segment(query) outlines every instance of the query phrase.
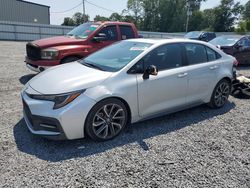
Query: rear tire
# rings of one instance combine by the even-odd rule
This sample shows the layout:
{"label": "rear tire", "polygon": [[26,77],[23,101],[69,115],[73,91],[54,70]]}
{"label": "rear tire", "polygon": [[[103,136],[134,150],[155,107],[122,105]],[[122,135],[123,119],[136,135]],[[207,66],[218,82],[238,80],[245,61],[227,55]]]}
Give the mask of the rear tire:
{"label": "rear tire", "polygon": [[106,99],[96,104],[90,111],[86,119],[85,128],[87,135],[91,138],[96,141],[106,141],[114,138],[124,129],[128,122],[128,112],[125,105],[119,100],[115,98],[109,98],[111,99]]}
{"label": "rear tire", "polygon": [[216,109],[221,108],[227,103],[229,95],[230,95],[231,91],[231,84],[228,80],[224,79],[217,84],[214,90],[209,104],[208,105],[212,108]]}
{"label": "rear tire", "polygon": [[73,62],[79,60],[79,58],[77,57],[75,57],[71,56],[73,57],[68,57],[62,60],[61,63],[62,64]]}

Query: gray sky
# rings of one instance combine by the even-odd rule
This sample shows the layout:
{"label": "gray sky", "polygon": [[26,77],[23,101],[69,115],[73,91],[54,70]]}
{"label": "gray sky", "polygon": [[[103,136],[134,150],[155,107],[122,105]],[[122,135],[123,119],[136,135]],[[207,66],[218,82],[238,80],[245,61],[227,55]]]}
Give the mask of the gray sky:
{"label": "gray sky", "polygon": [[[70,11],[62,13],[52,13],[55,12],[62,12],[71,9],[83,1],[81,0],[30,0],[26,0],[33,2],[50,6],[51,18],[51,24],[60,25],[63,21],[65,16],[66,17],[70,17],[76,12],[82,12],[82,6],[80,6]],[[116,12],[121,13],[122,10],[126,8],[126,6],[127,0],[86,0],[94,4],[98,5],[107,9],[112,10]],[[107,16],[107,17],[111,15],[113,13],[110,11],[101,9],[86,2],[86,13],[91,16],[89,17],[92,21],[95,16],[96,15]],[[219,4],[220,0],[207,0],[206,2],[202,4],[202,9],[211,8]],[[244,4],[249,0],[238,0],[238,2]]]}

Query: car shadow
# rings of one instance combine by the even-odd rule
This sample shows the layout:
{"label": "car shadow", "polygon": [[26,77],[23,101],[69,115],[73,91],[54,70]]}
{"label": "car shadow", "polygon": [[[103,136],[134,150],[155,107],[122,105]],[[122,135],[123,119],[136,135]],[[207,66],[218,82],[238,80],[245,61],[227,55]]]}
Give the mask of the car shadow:
{"label": "car shadow", "polygon": [[154,120],[145,121],[131,125],[120,135],[114,139],[109,141],[103,142],[95,142],[88,138],[78,140],[68,141],[54,141],[32,135],[28,130],[25,122],[22,118],[14,127],[14,136],[17,147],[20,151],[37,157],[40,159],[53,162],[56,162],[74,158],[82,158],[104,152],[111,149],[129,144],[136,143],[145,151],[149,150],[148,146],[144,140],[150,138],[160,135],[166,135],[170,133],[203,121],[214,117],[220,115],[224,114],[235,108],[235,104],[232,102],[228,102],[224,108],[220,109],[213,110],[209,108],[205,105],[187,110],[172,114],[153,119]]}
{"label": "car shadow", "polygon": [[19,82],[24,85],[35,76],[38,74],[27,74],[29,75],[25,75],[20,78],[19,77]]}

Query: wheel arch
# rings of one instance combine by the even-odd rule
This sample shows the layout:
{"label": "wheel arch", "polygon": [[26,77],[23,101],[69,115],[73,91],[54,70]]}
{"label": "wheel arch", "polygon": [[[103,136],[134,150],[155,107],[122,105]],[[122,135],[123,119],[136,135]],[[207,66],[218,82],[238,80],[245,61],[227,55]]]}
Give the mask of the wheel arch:
{"label": "wheel arch", "polygon": [[[128,116],[127,125],[130,125],[131,124],[132,116],[131,109],[127,101],[121,97],[115,96],[111,96],[103,98],[97,102],[96,103],[89,111],[86,117],[88,117],[90,112],[91,112],[91,111],[95,106],[96,105],[101,102],[108,99],[116,99],[121,101],[125,106],[128,113]],[[85,131],[86,126],[86,122],[85,120],[84,127],[84,135],[86,135],[86,129]]]}

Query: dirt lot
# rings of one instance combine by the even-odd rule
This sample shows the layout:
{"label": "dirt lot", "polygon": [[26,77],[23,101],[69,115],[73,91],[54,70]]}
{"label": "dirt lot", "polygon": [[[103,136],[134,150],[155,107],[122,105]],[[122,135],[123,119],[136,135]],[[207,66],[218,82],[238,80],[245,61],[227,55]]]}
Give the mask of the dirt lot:
{"label": "dirt lot", "polygon": [[[133,125],[124,133],[114,140],[103,143],[96,143],[88,139],[56,142],[36,137],[29,133],[22,117],[22,106],[19,94],[24,84],[34,75],[25,66],[23,62],[25,51],[25,42],[8,42],[0,42],[0,121],[0,187],[241,187],[250,188],[250,100],[231,98],[225,108],[218,110],[212,110],[205,106],[196,108]],[[250,67],[242,68],[241,72],[250,75]]]}

